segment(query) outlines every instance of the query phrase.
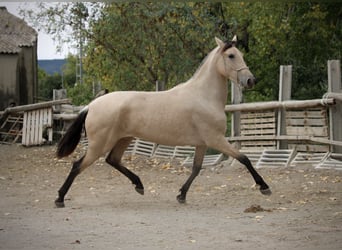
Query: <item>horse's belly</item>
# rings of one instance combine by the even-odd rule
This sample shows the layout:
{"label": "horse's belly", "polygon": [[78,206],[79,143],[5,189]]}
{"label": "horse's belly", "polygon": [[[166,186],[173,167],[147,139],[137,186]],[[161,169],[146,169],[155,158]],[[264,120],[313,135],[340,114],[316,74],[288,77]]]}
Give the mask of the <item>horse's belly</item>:
{"label": "horse's belly", "polygon": [[134,131],[130,131],[132,136],[138,137],[142,139],[158,143],[159,144],[176,146],[177,145],[181,146],[182,145],[199,145],[203,144],[198,135],[192,127],[186,124],[182,124],[182,127],[177,124],[173,123],[171,119],[167,122],[161,122],[158,124],[143,124],[137,127]]}

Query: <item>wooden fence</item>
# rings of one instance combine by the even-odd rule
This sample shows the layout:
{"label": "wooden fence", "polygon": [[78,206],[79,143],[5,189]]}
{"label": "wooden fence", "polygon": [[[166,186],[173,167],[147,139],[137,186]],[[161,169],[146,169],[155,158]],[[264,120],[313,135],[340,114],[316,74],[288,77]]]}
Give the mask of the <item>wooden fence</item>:
{"label": "wooden fence", "polygon": [[53,106],[67,103],[71,103],[69,99],[38,103],[7,108],[1,115],[0,138],[0,143],[8,144],[17,142],[21,138],[22,145],[29,146],[40,145],[46,142],[52,143],[53,139]]}
{"label": "wooden fence", "polygon": [[289,100],[291,96],[291,92],[292,66],[281,66],[280,73],[280,82],[279,101],[251,103],[238,103],[242,100],[241,92],[234,88],[232,90],[232,95],[233,105],[226,105],[225,112],[233,112],[232,133],[228,140],[238,142],[238,146],[242,149],[259,149],[264,148],[281,149],[294,148],[298,151],[303,151],[324,152],[332,150],[339,153],[342,152],[342,112],[342,94],[340,64],[338,60],[328,61],[328,75],[329,91],[334,90],[324,95],[322,99],[295,101],[297,100]]}

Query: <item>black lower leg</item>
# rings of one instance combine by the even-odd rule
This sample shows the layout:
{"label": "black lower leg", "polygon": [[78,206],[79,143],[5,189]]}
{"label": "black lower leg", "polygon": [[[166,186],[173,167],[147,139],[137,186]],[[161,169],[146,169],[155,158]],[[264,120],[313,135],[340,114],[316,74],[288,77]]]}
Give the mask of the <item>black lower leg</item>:
{"label": "black lower leg", "polygon": [[144,193],[144,188],[142,183],[139,177],[131,171],[125,167],[121,165],[122,164],[115,162],[113,162],[108,158],[105,160],[116,169],[123,174],[129,179],[131,180],[132,184],[136,185],[135,186],[135,190],[140,194],[143,195]]}
{"label": "black lower leg", "polygon": [[182,186],[180,190],[180,194],[177,197],[178,202],[181,203],[185,203],[186,201],[186,195],[193,181],[199,173],[201,168],[201,166],[195,166],[194,164],[192,172],[190,176],[183,186]]}
{"label": "black lower leg", "polygon": [[241,154],[237,159],[240,163],[244,164],[253,177],[256,183],[256,184],[260,186],[260,192],[265,195],[270,195],[271,193],[271,191],[269,187],[263,179],[253,167],[250,161],[246,155]]}
{"label": "black lower leg", "polygon": [[57,199],[55,201],[56,206],[59,207],[64,207],[64,198],[66,194],[70,188],[73,182],[76,177],[80,172],[80,168],[79,167],[83,159],[83,156],[81,159],[75,162],[74,163],[72,168],[67,178],[61,188],[59,189],[58,194],[59,194]]}

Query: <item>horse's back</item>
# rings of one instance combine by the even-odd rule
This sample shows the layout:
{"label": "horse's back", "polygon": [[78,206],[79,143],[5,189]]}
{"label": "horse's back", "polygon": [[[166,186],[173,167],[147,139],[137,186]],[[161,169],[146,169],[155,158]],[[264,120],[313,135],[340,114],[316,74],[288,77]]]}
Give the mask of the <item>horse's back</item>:
{"label": "horse's back", "polygon": [[195,138],[194,131],[195,124],[193,124],[191,119],[194,105],[192,101],[185,99],[180,88],[167,91],[155,92],[140,92],[136,91],[118,92],[110,93],[94,100],[89,106],[89,112],[86,124],[86,128],[91,130],[98,135],[102,130],[104,140],[107,140],[131,136],[153,141],[159,143],[174,145],[193,144],[198,143],[199,138]]}

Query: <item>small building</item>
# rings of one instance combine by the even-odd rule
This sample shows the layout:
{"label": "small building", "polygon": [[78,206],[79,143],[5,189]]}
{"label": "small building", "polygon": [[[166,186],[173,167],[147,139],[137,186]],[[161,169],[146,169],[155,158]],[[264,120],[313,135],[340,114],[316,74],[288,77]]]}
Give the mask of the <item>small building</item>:
{"label": "small building", "polygon": [[0,110],[6,109],[7,107],[34,103],[37,95],[37,87],[38,83],[37,70],[37,41],[38,33],[23,20],[8,12],[6,7],[0,7]]}

